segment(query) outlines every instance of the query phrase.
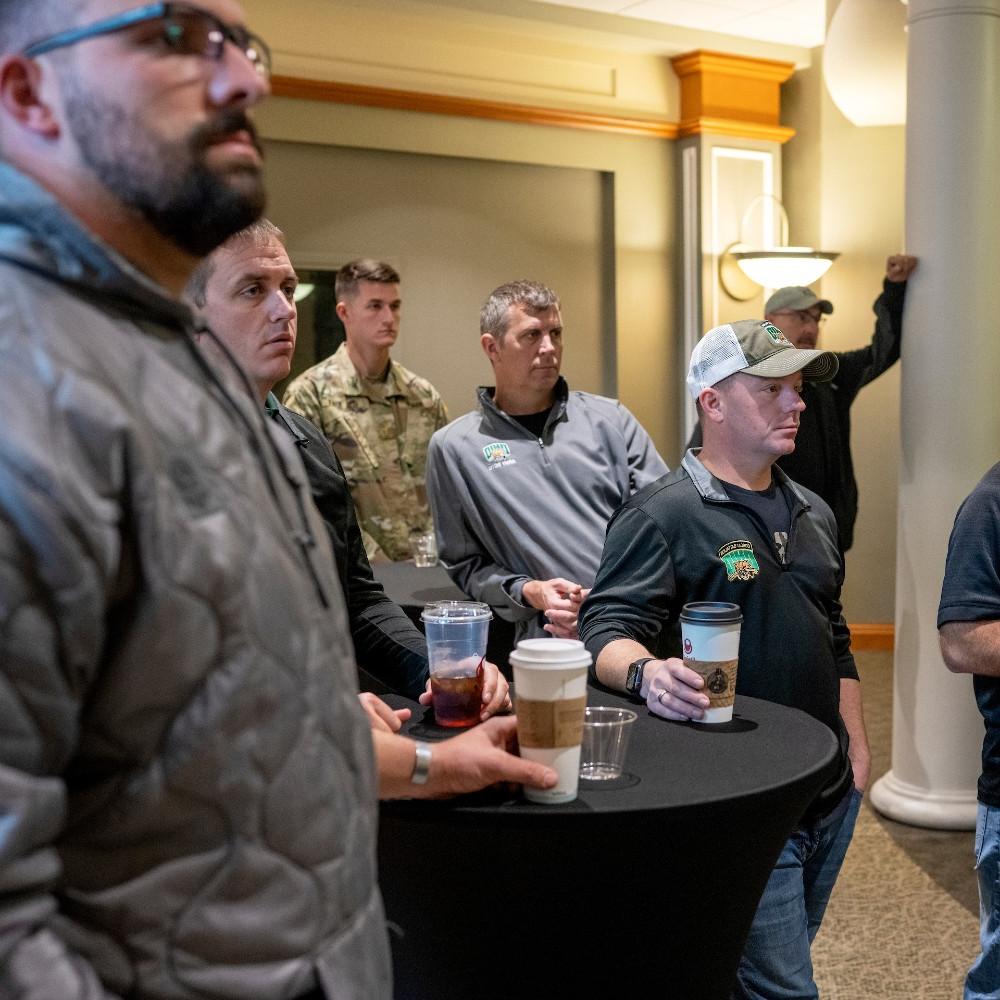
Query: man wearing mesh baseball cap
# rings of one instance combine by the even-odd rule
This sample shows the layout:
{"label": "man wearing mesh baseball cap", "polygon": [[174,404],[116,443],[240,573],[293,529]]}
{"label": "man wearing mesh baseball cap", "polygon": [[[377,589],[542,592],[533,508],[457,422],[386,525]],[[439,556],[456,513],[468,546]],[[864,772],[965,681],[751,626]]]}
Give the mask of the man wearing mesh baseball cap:
{"label": "man wearing mesh baseball cap", "polygon": [[[871,342],[861,348],[837,353],[839,369],[835,380],[805,384],[803,396],[806,408],[801,420],[795,451],[779,460],[780,466],[792,479],[821,495],[832,508],[838,527],[838,543],[843,553],[852,547],[858,507],[858,490],[851,451],[850,409],[861,389],[889,369],[900,357],[903,307],[908,278],[918,263],[915,257],[895,254],[887,259],[883,291],[872,306],[877,320]],[[820,326],[834,310],[832,302],[816,295],[809,287],[791,286],[776,290],[765,303],[765,319],[781,330],[796,348],[813,349],[818,345]],[[701,428],[696,428],[688,447],[701,445]]]}
{"label": "man wearing mesh baseball cap", "polygon": [[693,351],[686,383],[701,412],[704,446],[687,453],[679,468],[636,493],[611,519],[596,583],[581,610],[579,631],[594,659],[595,680],[644,701],[652,713],[673,720],[701,719],[708,702],[701,676],[683,664],[678,614],[686,602],[721,601],[739,604],[743,614],[736,692],[801,709],[830,728],[840,747],[837,764],[787,842],[764,891],[741,959],[734,996],[742,998],[816,997],[809,951],[850,841],[870,765],[858,676],[840,603],[843,566],[833,512],[819,496],[789,479],[774,463],[795,450],[805,384],[820,384],[837,376],[837,355],[817,349],[797,349],[771,322],[748,319],[709,330]]}

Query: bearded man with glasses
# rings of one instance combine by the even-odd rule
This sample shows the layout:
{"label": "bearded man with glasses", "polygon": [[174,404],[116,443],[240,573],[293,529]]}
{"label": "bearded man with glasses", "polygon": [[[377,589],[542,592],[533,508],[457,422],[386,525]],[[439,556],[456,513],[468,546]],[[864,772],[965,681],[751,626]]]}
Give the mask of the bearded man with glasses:
{"label": "bearded man with glasses", "polygon": [[216,372],[195,342],[193,316],[180,297],[199,259],[260,216],[264,202],[261,153],[250,112],[268,92],[269,51],[246,27],[235,0],[130,6],[123,0],[0,0],[0,395],[6,407],[0,446],[0,996],[7,1000],[191,1000],[195,998],[388,1000],[391,980],[384,914],[375,878],[376,796],[437,796],[510,780],[551,787],[556,774],[506,753],[516,722],[495,718],[433,750],[391,732],[372,733],[359,703],[346,614],[324,530],[305,487],[305,473],[290,438],[272,434],[235,363]]}

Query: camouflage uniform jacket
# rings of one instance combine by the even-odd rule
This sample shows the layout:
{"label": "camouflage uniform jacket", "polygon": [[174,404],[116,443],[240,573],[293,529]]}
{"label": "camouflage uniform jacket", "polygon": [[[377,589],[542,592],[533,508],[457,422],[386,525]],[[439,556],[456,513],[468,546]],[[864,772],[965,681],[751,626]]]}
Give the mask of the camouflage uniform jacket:
{"label": "camouflage uniform jacket", "polygon": [[345,469],[370,561],[409,559],[412,554],[410,533],[433,530],[425,484],[426,451],[432,434],[448,422],[446,407],[432,384],[393,361],[384,380],[363,378],[357,373],[344,344],[334,355],[296,377],[285,392],[284,405],[310,419],[324,433]]}

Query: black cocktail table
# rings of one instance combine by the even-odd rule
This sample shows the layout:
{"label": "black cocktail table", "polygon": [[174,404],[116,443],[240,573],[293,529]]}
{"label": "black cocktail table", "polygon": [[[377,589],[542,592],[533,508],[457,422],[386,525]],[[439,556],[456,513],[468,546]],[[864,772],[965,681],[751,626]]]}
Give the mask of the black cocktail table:
{"label": "black cocktail table", "polygon": [[[804,713],[751,698],[737,697],[735,721],[722,727],[672,723],[653,717],[645,707],[604,691],[590,691],[591,704],[629,705],[639,711],[623,777],[610,782],[582,782],[578,801],[560,806],[534,806],[515,793],[493,790],[450,802],[396,802],[383,804],[379,843],[380,879],[390,925],[398,999],[577,997],[643,997],[718,1000],[728,997],[744,940],[768,875],[788,835],[821,786],[838,750],[831,731]],[[444,736],[420,707],[407,727],[413,736],[430,740]]]}

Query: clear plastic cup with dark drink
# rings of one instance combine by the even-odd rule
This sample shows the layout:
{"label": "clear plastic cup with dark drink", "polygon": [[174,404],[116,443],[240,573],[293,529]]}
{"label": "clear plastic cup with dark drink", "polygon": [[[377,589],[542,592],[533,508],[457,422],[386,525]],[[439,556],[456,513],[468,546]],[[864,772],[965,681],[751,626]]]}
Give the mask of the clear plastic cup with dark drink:
{"label": "clear plastic cup with dark drink", "polygon": [[489,606],[480,602],[442,601],[426,605],[421,616],[426,634],[435,721],[442,726],[466,727],[478,723],[482,708],[483,667],[488,637],[488,625],[492,615]]}

